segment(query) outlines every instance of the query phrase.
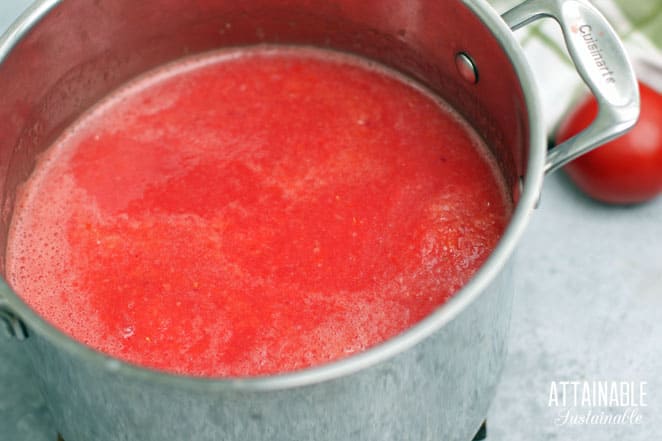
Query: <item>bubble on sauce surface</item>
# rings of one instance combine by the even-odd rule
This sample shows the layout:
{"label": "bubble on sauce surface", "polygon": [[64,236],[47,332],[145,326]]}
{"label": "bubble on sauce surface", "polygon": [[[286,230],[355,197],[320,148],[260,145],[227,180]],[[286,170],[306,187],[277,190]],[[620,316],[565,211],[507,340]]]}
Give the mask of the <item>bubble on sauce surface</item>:
{"label": "bubble on sauce surface", "polygon": [[[49,204],[32,203],[33,193],[28,193],[19,197],[18,204],[30,206],[30,213],[20,208],[12,221],[12,242],[7,251],[7,277],[14,290],[22,295],[36,312],[45,317],[63,331],[71,334],[73,329],[86,330],[83,334],[77,336],[79,340],[87,344],[95,343],[103,329],[97,325],[97,311],[86,302],[87,293],[81,291],[71,264],[72,257],[66,235],[66,219],[70,209],[72,200],[85,200],[87,196],[73,185],[72,180],[65,173],[56,182],[57,193]],[[94,204],[87,199],[88,208],[94,213]],[[66,304],[66,308],[53,307],[54,304]],[[118,346],[111,344],[109,350],[115,350]]]}

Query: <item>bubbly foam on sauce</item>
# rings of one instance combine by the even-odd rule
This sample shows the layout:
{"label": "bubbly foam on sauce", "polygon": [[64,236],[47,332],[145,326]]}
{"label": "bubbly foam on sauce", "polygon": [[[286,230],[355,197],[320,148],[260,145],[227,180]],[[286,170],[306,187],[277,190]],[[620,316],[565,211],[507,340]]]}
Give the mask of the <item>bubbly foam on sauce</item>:
{"label": "bubbly foam on sauce", "polygon": [[6,272],[12,287],[42,316],[75,339],[125,361],[177,373],[207,376],[250,376],[290,371],[345,357],[388,339],[419,321],[465,284],[488,256],[503,231],[511,209],[493,159],[469,127],[444,104],[392,72],[353,57],[315,49],[262,47],[213,53],[175,63],[137,79],[108,97],[74,124],[42,157],[20,198],[11,227]]}

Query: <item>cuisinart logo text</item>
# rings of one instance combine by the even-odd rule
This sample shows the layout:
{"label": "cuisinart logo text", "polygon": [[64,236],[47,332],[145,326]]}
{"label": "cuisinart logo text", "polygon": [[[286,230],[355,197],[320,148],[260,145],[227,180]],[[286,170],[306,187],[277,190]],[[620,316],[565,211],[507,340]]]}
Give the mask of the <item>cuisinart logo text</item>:
{"label": "cuisinart logo text", "polygon": [[560,409],[554,422],[558,425],[631,424],[642,424],[642,418],[640,409],[647,406],[647,382],[607,381],[555,381],[550,383],[548,407]]}
{"label": "cuisinart logo text", "polygon": [[[573,27],[572,31],[576,32],[579,31],[583,41],[592,58],[596,68],[607,84],[615,84],[616,80],[614,76],[614,73],[610,68],[605,58],[599,43],[599,39],[595,38],[592,26],[585,24],[578,27]],[[604,35],[601,32],[600,35]]]}

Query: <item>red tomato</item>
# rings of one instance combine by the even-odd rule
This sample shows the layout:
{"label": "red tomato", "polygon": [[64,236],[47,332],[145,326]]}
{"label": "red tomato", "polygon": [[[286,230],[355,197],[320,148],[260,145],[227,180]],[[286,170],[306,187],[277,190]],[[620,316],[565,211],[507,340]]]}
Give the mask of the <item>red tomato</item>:
{"label": "red tomato", "polygon": [[[623,204],[639,203],[651,199],[662,191],[662,95],[640,82],[641,112],[639,120],[633,129],[626,134],[582,156],[567,164],[564,169],[575,184],[587,194],[595,199],[608,203]],[[587,127],[597,114],[597,104],[594,98],[590,97],[575,110],[560,127],[557,137],[557,142],[562,142]]]}

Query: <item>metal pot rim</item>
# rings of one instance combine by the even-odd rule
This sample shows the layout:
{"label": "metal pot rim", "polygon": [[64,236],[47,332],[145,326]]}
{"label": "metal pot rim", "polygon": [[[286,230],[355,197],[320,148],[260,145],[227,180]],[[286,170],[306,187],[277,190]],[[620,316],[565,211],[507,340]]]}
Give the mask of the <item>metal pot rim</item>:
{"label": "metal pot rim", "polygon": [[[511,30],[492,7],[484,0],[462,0],[491,31],[498,39],[504,51],[508,56],[520,81],[528,111],[529,127],[529,152],[521,195],[504,235],[488,259],[470,281],[449,300],[420,322],[398,335],[361,353],[330,363],[284,374],[238,378],[199,377],[178,375],[142,367],[118,360],[96,351],[70,338],[45,321],[30,308],[0,279],[0,289],[8,307],[24,321],[28,327],[53,344],[85,362],[94,365],[113,374],[185,389],[212,391],[269,391],[304,386],[331,380],[355,373],[392,357],[412,347],[445,325],[476,300],[506,264],[522,235],[540,195],[545,171],[546,143],[539,97],[528,63]],[[25,34],[63,0],[39,0],[26,10],[0,39],[0,64]]]}

